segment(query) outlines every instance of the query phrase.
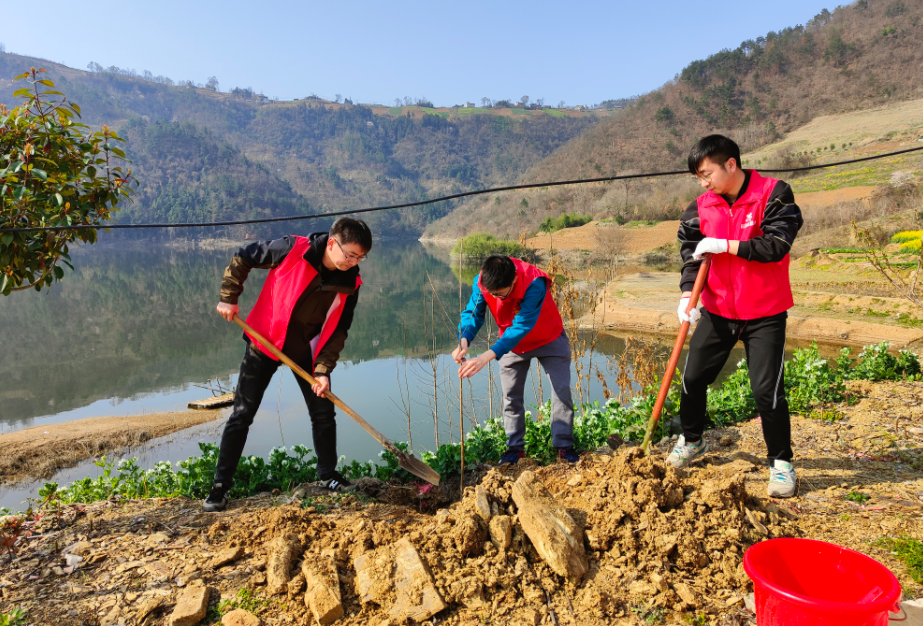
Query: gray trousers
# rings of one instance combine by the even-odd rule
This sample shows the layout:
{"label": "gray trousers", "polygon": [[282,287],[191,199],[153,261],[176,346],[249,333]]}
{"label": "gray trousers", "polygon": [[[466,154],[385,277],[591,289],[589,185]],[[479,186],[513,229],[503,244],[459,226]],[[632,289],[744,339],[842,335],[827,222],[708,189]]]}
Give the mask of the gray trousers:
{"label": "gray trousers", "polygon": [[552,392],[551,430],[553,447],[558,448],[573,447],[573,404],[570,385],[571,363],[571,353],[566,333],[562,331],[561,335],[555,340],[536,349],[520,355],[511,351],[499,359],[501,385],[503,392],[503,408],[504,428],[508,438],[508,448],[516,450],[525,450],[525,420],[524,391],[532,359],[537,358],[551,382]]}

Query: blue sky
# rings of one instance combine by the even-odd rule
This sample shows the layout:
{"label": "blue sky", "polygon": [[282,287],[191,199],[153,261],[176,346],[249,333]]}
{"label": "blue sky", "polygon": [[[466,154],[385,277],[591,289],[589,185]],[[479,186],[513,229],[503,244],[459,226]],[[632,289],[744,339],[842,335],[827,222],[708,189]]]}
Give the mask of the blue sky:
{"label": "blue sky", "polygon": [[[440,107],[488,98],[496,99],[544,98],[546,103],[588,104],[646,92],[671,79],[689,62],[774,30],[806,22],[823,9],[836,6],[820,0],[777,0],[762,3],[634,2],[495,2],[341,1],[337,2],[162,0],[146,2],[99,0],[81,6],[59,0],[42,0],[42,14],[62,16],[56,23],[25,18],[0,22],[0,39],[7,51],[42,57],[84,70],[90,61],[203,83],[214,74],[223,92],[240,85],[283,100],[315,94],[332,99],[337,92],[358,102],[392,103],[396,97],[426,97]],[[0,10],[8,14],[13,0],[0,0]]]}

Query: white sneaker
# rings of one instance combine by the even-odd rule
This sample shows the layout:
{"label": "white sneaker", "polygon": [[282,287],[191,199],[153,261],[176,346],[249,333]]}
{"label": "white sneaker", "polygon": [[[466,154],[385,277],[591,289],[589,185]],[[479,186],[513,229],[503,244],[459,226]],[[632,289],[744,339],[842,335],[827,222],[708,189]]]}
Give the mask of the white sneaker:
{"label": "white sneaker", "polygon": [[794,496],[797,484],[796,477],[792,464],[789,462],[778,460],[774,460],[770,468],[770,478],[768,486],[768,495],[771,497],[786,498]]}
{"label": "white sneaker", "polygon": [[702,457],[708,450],[708,445],[704,437],[697,443],[687,443],[685,439],[684,435],[680,435],[674,448],[667,458],[667,462],[675,468],[683,468]]}

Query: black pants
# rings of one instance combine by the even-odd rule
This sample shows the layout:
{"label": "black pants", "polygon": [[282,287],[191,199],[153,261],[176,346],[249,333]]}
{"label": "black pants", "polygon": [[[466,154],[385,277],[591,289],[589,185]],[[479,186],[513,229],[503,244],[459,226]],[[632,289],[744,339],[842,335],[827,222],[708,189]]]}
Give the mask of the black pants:
{"label": "black pants", "polygon": [[[244,448],[249,430],[262,400],[264,393],[280,363],[270,358],[248,343],[240,371],[232,413],[223,432],[216,472],[215,483],[219,483],[228,488],[233,484],[233,477]],[[315,452],[318,460],[317,468],[320,479],[325,479],[335,470],[337,461],[335,407],[329,399],[321,398],[316,395],[307,381],[296,375],[296,379],[304,397],[310,415]],[[300,365],[307,371],[311,371],[311,355]]]}
{"label": "black pants", "polygon": [[686,440],[697,441],[702,437],[706,421],[707,387],[715,381],[737,341],[742,341],[745,347],[751,386],[757,408],[761,417],[762,428],[770,462],[775,459],[790,461],[792,457],[790,416],[784,389],[784,354],[787,313],[751,320],[732,320],[710,313],[703,309],[701,318],[692,336],[682,379],[683,386],[680,409],[680,417]]}

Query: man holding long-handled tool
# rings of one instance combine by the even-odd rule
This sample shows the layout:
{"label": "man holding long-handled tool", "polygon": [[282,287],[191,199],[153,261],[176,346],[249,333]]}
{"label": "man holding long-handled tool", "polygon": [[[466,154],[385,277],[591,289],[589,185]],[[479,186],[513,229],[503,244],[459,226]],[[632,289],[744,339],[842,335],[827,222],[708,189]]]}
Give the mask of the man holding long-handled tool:
{"label": "man holding long-handled tool", "polygon": [[[314,374],[314,385],[296,376],[310,414],[318,475],[324,488],[337,492],[351,490],[352,486],[337,470],[335,405],[326,396],[330,388],[330,375],[344,346],[353,317],[361,281],[358,265],[372,248],[372,232],[361,219],[339,218],[328,233],[316,233],[307,237],[289,236],[274,240],[257,242],[241,247],[224,273],[218,314],[232,322],[239,311],[237,301],[249,272],[255,268],[271,270],[247,321],[254,330],[301,367]],[[280,364],[278,357],[247,332],[244,338],[247,344],[235,394],[233,411],[223,433],[213,488],[202,508],[208,512],[225,510],[228,502],[227,496],[252,423],[269,382]]]}
{"label": "man holding long-handled tool", "polygon": [[[703,436],[706,418],[707,387],[715,381],[738,339],[745,345],[752,389],[761,420],[770,466],[769,496],[790,498],[796,491],[796,477],[793,469],[789,410],[784,390],[783,372],[787,310],[794,305],[789,279],[789,252],[803,221],[789,184],[741,168],[739,146],[725,136],[713,135],[701,139],[690,151],[687,167],[706,191],[684,211],[678,235],[684,264],[681,281],[682,295],[678,312],[680,322],[700,320],[692,336],[683,375],[680,414],[683,432],[667,461],[681,468],[703,456],[709,448]],[[703,312],[693,308],[687,313],[692,287],[704,255],[712,255],[702,295]]]}
{"label": "man holding long-handled tool", "polygon": [[[548,289],[552,279],[547,274],[531,264],[503,255],[494,255],[487,258],[474,282],[471,298],[461,317],[459,344],[451,356],[460,364],[459,378],[472,377],[493,359],[498,359],[503,395],[504,428],[508,438],[508,449],[502,456],[500,464],[515,463],[525,456],[525,423],[524,390],[532,359],[537,358],[550,379],[552,390],[551,432],[553,444],[562,460],[575,463],[579,458],[573,448],[573,406],[570,384],[571,351],[560,314]],[[485,311],[489,308],[500,330],[500,338],[489,350],[471,359],[466,359],[469,346],[484,322]]]}

